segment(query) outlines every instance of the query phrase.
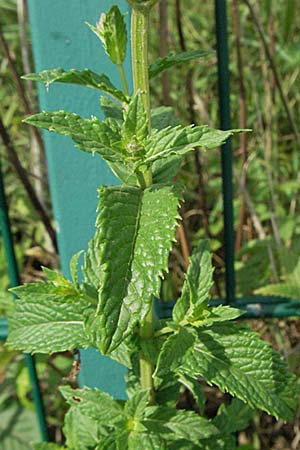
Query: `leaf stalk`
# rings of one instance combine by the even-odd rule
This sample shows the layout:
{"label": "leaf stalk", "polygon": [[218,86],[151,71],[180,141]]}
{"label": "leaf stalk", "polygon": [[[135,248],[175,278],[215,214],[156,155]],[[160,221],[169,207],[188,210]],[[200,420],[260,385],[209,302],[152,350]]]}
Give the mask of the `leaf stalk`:
{"label": "leaf stalk", "polygon": [[123,64],[118,64],[118,70],[120,75],[123,91],[126,96],[130,95],[129,94],[128,86],[126,77],[124,69]]}

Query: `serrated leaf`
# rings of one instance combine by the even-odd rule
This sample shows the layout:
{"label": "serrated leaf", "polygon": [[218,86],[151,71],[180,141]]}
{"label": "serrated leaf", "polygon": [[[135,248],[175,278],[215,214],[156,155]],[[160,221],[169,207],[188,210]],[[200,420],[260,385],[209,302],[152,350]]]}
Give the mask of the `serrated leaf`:
{"label": "serrated leaf", "polygon": [[124,17],[119,10],[118,6],[114,5],[110,9],[107,13],[102,13],[96,27],[89,24],[88,25],[97,36],[99,37],[103,44],[106,52],[112,62],[118,65],[122,64],[124,60],[126,55],[127,33]]}
{"label": "serrated leaf", "polygon": [[267,285],[255,290],[255,294],[266,295],[277,296],[285,298],[298,299],[300,298],[300,286],[294,284],[288,283],[283,283],[278,283]]}
{"label": "serrated leaf", "polygon": [[109,78],[103,73],[98,74],[88,69],[79,70],[73,69],[66,71],[61,68],[54,68],[56,69],[45,70],[38,73],[33,73],[27,74],[22,77],[24,79],[43,83],[47,86],[55,82],[75,84],[97,89],[105,93],[110,95],[120,101],[125,103],[128,101],[126,96],[112,84]]}
{"label": "serrated leaf", "polygon": [[238,399],[234,398],[228,406],[221,404],[218,410],[217,416],[213,420],[214,425],[219,429],[221,433],[226,433],[230,434],[244,429],[248,427],[250,421],[254,415],[254,411],[245,403]]}
{"label": "serrated leaf", "polygon": [[14,310],[9,319],[9,330],[8,345],[17,349],[33,353],[52,353],[79,348],[87,347],[89,343],[84,329],[83,318],[83,312],[89,306],[74,288],[67,288],[64,286],[56,286],[50,282],[37,282],[18,287],[11,290],[20,298],[16,300]]}
{"label": "serrated leaf", "polygon": [[207,327],[211,326],[216,322],[227,322],[231,320],[234,320],[245,314],[244,310],[239,309],[228,306],[220,305],[216,307],[209,307],[205,310],[203,312],[199,320],[194,321],[193,324],[196,328]]}
{"label": "serrated leaf", "polygon": [[154,373],[154,383],[157,388],[162,385],[164,378],[169,374],[177,369],[182,363],[182,361],[189,349],[193,346],[195,338],[186,328],[180,328],[178,332],[171,334],[164,343],[160,352],[158,356],[157,365],[156,369]]}
{"label": "serrated leaf", "polygon": [[100,258],[98,250],[99,248],[99,234],[96,230],[94,237],[89,241],[88,246],[88,250],[84,254],[84,260],[82,269],[82,273],[84,278],[84,282],[89,285],[93,287],[95,293],[97,293],[99,289],[101,281],[102,273],[100,267]]}
{"label": "serrated leaf", "polygon": [[148,408],[148,413],[146,418],[141,423],[150,431],[159,434],[169,440],[185,439],[194,443],[198,444],[201,439],[212,437],[218,434],[218,429],[208,420],[191,411],[179,410],[162,406],[156,407]]}
{"label": "serrated leaf", "polygon": [[[99,317],[99,326],[97,330],[101,344],[101,352],[106,353],[112,351],[123,341],[137,323],[143,321],[149,310],[153,294],[158,296],[160,287],[160,278],[164,270],[168,269],[168,256],[174,235],[178,214],[178,186],[154,186],[143,191],[139,188],[127,186],[103,188],[100,193],[99,209],[100,213],[96,223],[99,228],[101,267],[103,274],[103,283],[100,288],[98,313]],[[118,254],[118,259],[112,256]]]}
{"label": "serrated leaf", "polygon": [[125,412],[128,417],[133,418],[139,421],[144,415],[145,409],[149,403],[149,389],[143,389],[138,391],[126,402],[125,407]]}
{"label": "serrated leaf", "polygon": [[58,272],[43,266],[42,270],[48,281],[49,281],[58,287],[73,291],[74,290],[72,285],[71,282],[60,273]]}
{"label": "serrated leaf", "polygon": [[185,321],[192,322],[197,320],[201,317],[203,310],[207,308],[209,297],[210,299],[210,291],[213,285],[213,267],[212,267],[210,250],[208,241],[201,241],[197,248],[193,252],[190,260],[190,264],[185,279],[181,296],[174,306],[173,313],[173,320],[178,323]]}
{"label": "serrated leaf", "polygon": [[153,176],[153,181],[156,183],[167,183],[173,180],[173,179],[177,174],[182,163],[184,159],[184,157],[180,155],[172,155],[171,157],[155,160],[152,166]]}
{"label": "serrated leaf", "polygon": [[145,139],[148,133],[148,121],[147,116],[145,111],[140,93],[138,92],[131,100],[129,104],[128,109],[125,113],[124,121],[122,127],[122,136],[125,143],[135,142],[140,143]]}
{"label": "serrated leaf", "polygon": [[[128,438],[128,450],[137,450],[141,449],[148,450],[168,450],[169,446],[168,448],[166,441],[162,437],[157,434],[153,433],[145,433],[131,432]],[[120,450],[124,450],[121,447]]]}
{"label": "serrated leaf", "polygon": [[202,387],[200,383],[195,377],[191,377],[187,375],[181,375],[179,379],[179,382],[189,390],[192,394],[196,402],[200,412],[203,415],[204,411],[206,400]]}
{"label": "serrated leaf", "polygon": [[161,73],[165,70],[170,68],[176,65],[182,64],[191,60],[206,56],[210,56],[214,54],[213,52],[204,50],[196,50],[194,51],[188,51],[173,55],[172,54],[162,58],[159,58],[153,63],[149,66],[149,78],[151,79]]}
{"label": "serrated leaf", "polygon": [[96,421],[85,415],[77,408],[73,407],[66,413],[63,431],[66,438],[66,445],[73,450],[89,450],[94,449],[96,445],[100,442],[101,429]]}
{"label": "serrated leaf", "polygon": [[78,148],[87,152],[100,154],[105,160],[115,162],[122,162],[123,158],[123,152],[120,145],[121,138],[119,134],[114,131],[104,122],[99,121],[97,118],[85,119],[76,114],[70,113],[63,111],[55,112],[44,112],[33,115],[23,121],[39,128],[46,129],[50,131],[54,131],[60,134],[68,136],[76,143]]}
{"label": "serrated leaf", "polygon": [[100,98],[100,105],[103,112],[106,118],[113,118],[118,120],[123,121],[123,110],[120,104],[104,96]]}
{"label": "serrated leaf", "polygon": [[80,257],[83,252],[82,250],[73,255],[70,261],[70,271],[72,280],[74,285],[76,289],[79,289],[78,270],[78,266]]}
{"label": "serrated leaf", "polygon": [[225,305],[220,305],[216,307],[209,307],[207,313],[208,311],[208,316],[201,321],[201,326],[203,325],[207,326],[213,324],[213,322],[223,322],[227,321],[234,320],[245,314],[245,311],[240,309]]}
{"label": "serrated leaf", "polygon": [[219,147],[232,135],[239,132],[248,130],[232,130],[224,131],[211,128],[207,126],[196,126],[192,125],[184,127],[180,125],[176,127],[170,127],[160,130],[153,130],[150,136],[146,140],[146,153],[143,163],[146,164],[152,163],[158,159],[168,158],[174,155],[185,155],[197,147],[208,149]]}
{"label": "serrated leaf", "polygon": [[109,167],[119,180],[124,184],[131,185],[135,186],[138,185],[138,179],[133,170],[134,169],[130,170],[131,169],[127,165],[116,162],[112,163],[113,162],[108,162]]}
{"label": "serrated leaf", "polygon": [[60,390],[65,399],[72,408],[74,407],[82,414],[96,421],[101,426],[112,428],[118,423],[122,423],[124,419],[124,414],[122,406],[108,394],[97,389],[91,389],[86,387],[82,389],[72,389],[67,386],[63,386]]}
{"label": "serrated leaf", "polygon": [[[239,398],[253,408],[259,408],[277,417],[288,419],[294,413],[296,393],[294,381],[292,375],[287,372],[286,367],[279,355],[271,348],[269,344],[259,339],[258,335],[250,330],[240,327],[232,323],[217,323],[209,328],[197,330],[197,339],[194,344],[185,355],[181,366],[177,368],[177,374],[187,374],[191,376],[203,377],[208,383],[217,385],[221,390]],[[192,334],[195,335],[196,329]]]}
{"label": "serrated leaf", "polygon": [[130,337],[129,336],[128,340],[123,341],[117,348],[110,353],[110,357],[114,360],[121,364],[130,369],[132,368],[132,364],[131,357],[133,353],[138,351],[136,347],[129,341]]}
{"label": "serrated leaf", "polygon": [[159,388],[155,390],[155,399],[157,403],[162,405],[171,407],[175,407],[178,402],[180,395],[180,390],[181,384],[177,381],[177,377],[172,373],[167,374],[169,375],[164,376],[163,383],[159,387]]}

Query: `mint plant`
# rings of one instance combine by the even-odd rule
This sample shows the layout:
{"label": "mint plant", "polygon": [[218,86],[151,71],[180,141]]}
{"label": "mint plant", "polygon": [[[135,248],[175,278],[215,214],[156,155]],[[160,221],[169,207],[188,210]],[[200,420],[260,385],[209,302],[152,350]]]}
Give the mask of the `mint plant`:
{"label": "mint plant", "polygon": [[[205,149],[218,147],[231,135],[242,130],[221,131],[204,126],[169,125],[173,121],[169,108],[150,109],[149,80],[174,65],[207,54],[202,51],[169,56],[148,65],[147,40],[150,9],[156,1],[129,0],[132,7],[131,28],[133,91],[131,97],[123,67],[126,51],[127,34],[124,18],[116,5],[101,17],[96,26],[89,25],[100,39],[108,56],[119,68],[122,90],[116,88],[105,74],[97,74],[88,69],[65,71],[61,69],[47,70],[37,74],[30,74],[25,78],[45,83],[60,82],[79,84],[100,90],[107,95],[100,100],[106,118],[102,121],[95,117],[85,119],[65,111],[38,113],[24,121],[30,124],[71,137],[81,150],[101,155],[122,183],[117,186],[100,186],[99,191],[99,210],[95,234],[84,253],[80,278],[78,274],[81,252],[73,257],[70,264],[72,281],[51,270],[44,268],[46,281],[20,286],[12,290],[18,298],[9,320],[9,346],[28,352],[52,353],[92,346],[127,367],[128,401],[120,401],[99,390],[86,388],[74,390],[66,386],[61,391],[70,407],[65,420],[66,447],[70,450],[206,449],[236,449],[234,433],[247,425],[255,407],[286,420],[294,413],[296,397],[295,384],[279,355],[252,331],[233,322],[244,313],[228,306],[209,307],[213,273],[208,242],[203,241],[194,249],[181,295],[169,320],[159,320],[154,314],[154,299],[159,297],[161,280],[168,267],[168,258],[179,218],[178,211],[183,187],[173,180],[184,157],[198,147]],[[205,400],[198,378],[235,397],[228,407],[221,406],[215,418],[210,420],[203,415]],[[190,389],[200,413],[175,408],[182,389]],[[45,443],[36,445],[36,449],[57,449],[65,447]]]}

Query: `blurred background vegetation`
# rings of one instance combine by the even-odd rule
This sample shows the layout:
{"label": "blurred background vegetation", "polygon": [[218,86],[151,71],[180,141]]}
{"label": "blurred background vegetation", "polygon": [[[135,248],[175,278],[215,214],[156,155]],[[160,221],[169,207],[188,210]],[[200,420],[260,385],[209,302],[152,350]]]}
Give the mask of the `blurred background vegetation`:
{"label": "blurred background vegetation", "polygon": [[[228,25],[230,56],[232,127],[252,128],[252,132],[233,139],[234,167],[234,191],[237,294],[245,296],[256,293],[280,295],[300,300],[300,198],[300,140],[298,127],[300,123],[300,43],[299,0],[228,0]],[[37,109],[35,86],[20,80],[19,75],[33,70],[29,31],[25,0],[0,0],[0,131],[0,154],[17,256],[23,283],[42,278],[41,266],[58,267],[58,261],[47,181],[47,174],[42,141],[37,131],[22,124],[22,118]],[[220,150],[204,152],[189,156],[181,168],[180,178],[188,186],[181,212],[183,219],[170,260],[170,272],[163,286],[163,299],[175,299],[180,291],[190,251],[199,238],[208,237],[211,243],[215,273],[214,296],[224,296],[224,258]],[[217,79],[216,56],[211,56],[166,73],[152,84],[153,106],[164,105],[173,107],[175,117],[183,123],[218,125]],[[167,54],[196,49],[215,50],[214,1],[162,0],[152,13],[150,60]],[[29,383],[22,356],[0,346],[0,449],[25,449],[37,432],[26,425],[33,422],[33,411]],[[243,450],[298,449],[300,440],[300,426],[298,413],[292,423],[284,424],[264,414],[257,413],[246,431],[240,434],[239,441]],[[72,354],[37,357],[37,366],[45,399],[47,416],[51,438],[57,442],[62,441],[61,426],[65,408],[55,388],[71,372]],[[299,380],[299,318],[257,321],[248,322],[280,351]],[[8,314],[12,299],[7,295],[8,281],[2,245],[0,251],[0,316]],[[214,405],[226,400],[215,391],[207,389],[209,400],[209,414],[213,414]]]}

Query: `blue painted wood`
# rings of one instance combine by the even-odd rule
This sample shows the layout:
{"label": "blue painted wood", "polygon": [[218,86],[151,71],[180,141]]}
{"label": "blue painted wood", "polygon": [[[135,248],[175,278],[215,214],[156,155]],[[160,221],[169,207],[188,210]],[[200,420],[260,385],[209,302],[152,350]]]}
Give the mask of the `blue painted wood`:
{"label": "blue painted wood", "polygon": [[[104,184],[110,185],[117,182],[114,176],[101,158],[97,156],[93,157],[76,149],[70,139],[45,131],[44,138],[49,174],[50,189],[56,224],[61,267],[64,274],[69,275],[69,260],[74,253],[87,247],[87,242],[93,236],[96,216],[97,197],[96,192],[98,186]],[[58,67],[66,69],[76,68],[81,69],[88,67],[99,72],[105,72],[117,86],[121,87],[116,67],[109,61],[97,37],[85,25],[85,21],[95,24],[101,12],[107,11],[112,4],[118,4],[123,13],[128,9],[126,0],[111,1],[87,0],[28,0],[34,58],[36,71]],[[85,87],[69,86],[61,83],[52,85],[47,89],[43,86],[38,86],[40,110],[57,110],[62,109],[88,117],[92,115],[102,117],[99,105],[99,92]],[[81,352],[82,367],[80,377],[81,384],[100,388],[119,398],[124,398],[125,386],[123,378],[125,369],[92,349]],[[125,67],[127,73],[132,74],[128,57]]]}

